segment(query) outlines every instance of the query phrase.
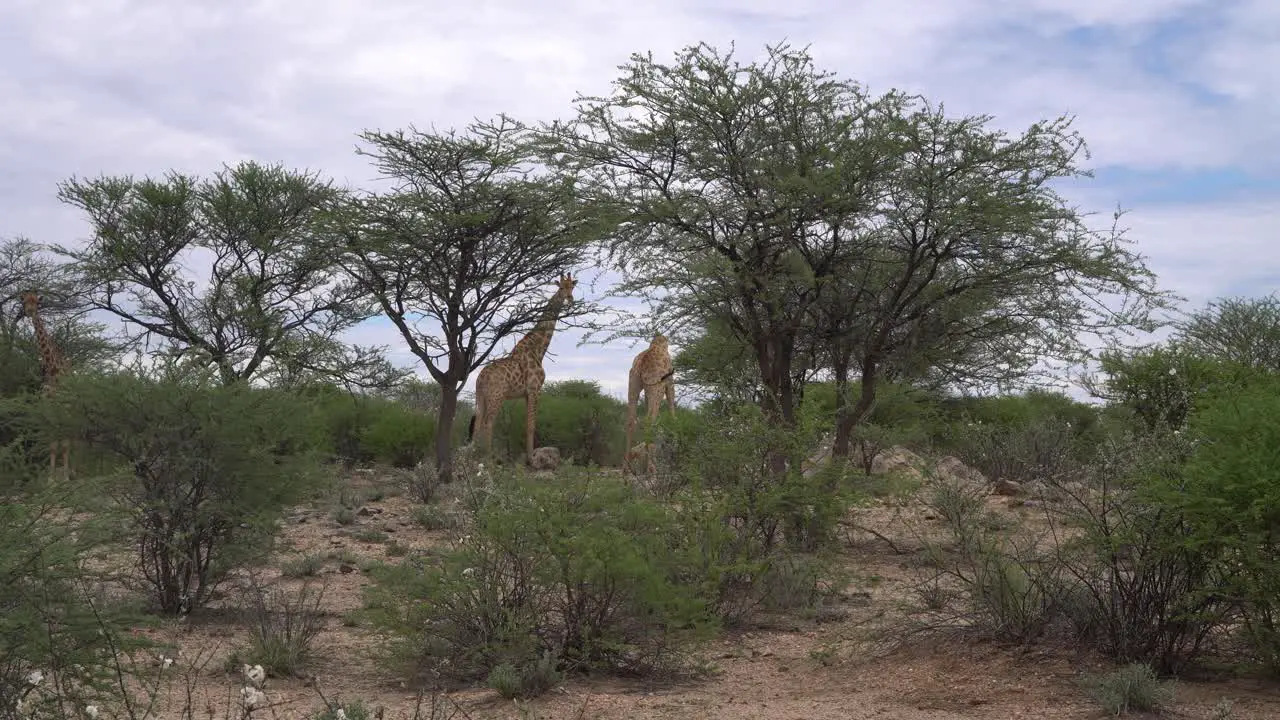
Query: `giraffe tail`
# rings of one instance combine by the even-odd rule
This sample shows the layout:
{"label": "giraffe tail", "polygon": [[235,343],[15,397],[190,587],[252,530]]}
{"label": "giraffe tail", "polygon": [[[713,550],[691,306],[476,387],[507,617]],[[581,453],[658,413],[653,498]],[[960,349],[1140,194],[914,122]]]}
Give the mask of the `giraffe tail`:
{"label": "giraffe tail", "polygon": [[473,438],[476,421],[476,415],[477,414],[473,413],[469,422],[468,427],[468,432],[467,439],[469,443],[472,442]]}

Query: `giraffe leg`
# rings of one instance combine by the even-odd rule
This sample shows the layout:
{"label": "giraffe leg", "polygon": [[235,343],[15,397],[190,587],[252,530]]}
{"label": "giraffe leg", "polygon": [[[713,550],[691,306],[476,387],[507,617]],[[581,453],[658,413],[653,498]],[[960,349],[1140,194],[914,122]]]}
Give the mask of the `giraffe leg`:
{"label": "giraffe leg", "polygon": [[[660,408],[663,397],[659,392],[660,386],[651,386],[645,389],[647,408],[647,425],[650,430],[654,427],[660,412]],[[654,444],[646,438],[647,475],[651,476],[655,474],[656,470],[654,459]]]}
{"label": "giraffe leg", "polygon": [[670,414],[673,419],[676,415],[675,390],[673,378],[668,377],[664,383],[665,387],[665,394]]}
{"label": "giraffe leg", "polygon": [[532,462],[532,455],[534,448],[534,441],[536,425],[536,418],[540,392],[539,390],[528,390],[526,397],[526,430],[525,428],[526,461],[527,465]]}
{"label": "giraffe leg", "polygon": [[494,428],[501,405],[496,403],[485,403],[484,413],[478,417],[480,448],[483,455],[488,457],[492,452],[492,447]]}
{"label": "giraffe leg", "polygon": [[639,379],[633,372],[629,378],[624,455],[624,472],[628,473],[632,472],[631,463],[631,458],[636,420],[636,410],[641,390]]}

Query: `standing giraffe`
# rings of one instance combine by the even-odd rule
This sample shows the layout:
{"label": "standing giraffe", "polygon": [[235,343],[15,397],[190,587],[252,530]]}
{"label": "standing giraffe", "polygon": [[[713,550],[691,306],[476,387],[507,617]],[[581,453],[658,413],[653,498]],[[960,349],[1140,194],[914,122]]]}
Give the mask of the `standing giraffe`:
{"label": "standing giraffe", "polygon": [[[30,318],[39,355],[42,380],[42,393],[47,399],[56,393],[60,377],[66,370],[65,360],[39,314],[39,295],[34,292],[23,292],[21,296],[24,314]],[[51,442],[50,451],[50,475],[55,476],[57,468],[57,452],[60,445],[63,452],[63,468],[66,474],[70,476],[70,441],[66,439],[56,439]]]}
{"label": "standing giraffe", "polygon": [[486,452],[491,448],[493,429],[499,411],[506,400],[524,397],[526,401],[526,464],[532,460],[538,401],[545,378],[542,362],[554,332],[561,308],[573,300],[572,293],[577,281],[567,274],[559,278],[557,291],[549,300],[547,310],[532,330],[518,342],[510,353],[487,364],[477,375],[475,395],[475,411],[469,424],[468,441],[472,440],[477,430],[484,441],[482,447]]}
{"label": "standing giraffe", "polygon": [[[649,346],[635,357],[629,373],[626,434],[624,464],[629,471],[631,457],[635,454],[632,441],[637,420],[636,409],[641,392],[646,396],[647,418],[650,424],[657,419],[665,395],[671,415],[675,417],[674,368],[670,355],[668,339],[659,332]],[[652,448],[647,448],[648,472],[653,474],[654,464]]]}

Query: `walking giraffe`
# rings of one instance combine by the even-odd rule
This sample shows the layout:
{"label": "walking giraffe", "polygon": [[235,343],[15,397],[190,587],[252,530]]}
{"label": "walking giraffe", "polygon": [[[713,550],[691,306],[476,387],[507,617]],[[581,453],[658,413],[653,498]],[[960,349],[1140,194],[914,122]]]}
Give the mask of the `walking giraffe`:
{"label": "walking giraffe", "polygon": [[545,378],[542,362],[552,337],[562,307],[573,300],[572,293],[577,281],[567,274],[559,278],[557,291],[549,300],[547,309],[535,327],[519,341],[508,355],[490,362],[477,374],[475,396],[475,411],[469,424],[468,437],[470,442],[477,432],[482,439],[481,449],[487,453],[491,448],[493,430],[499,410],[505,401],[523,397],[526,401],[525,456],[526,464],[532,460],[538,401]]}
{"label": "walking giraffe", "polygon": [[[626,470],[631,471],[631,458],[637,454],[632,444],[637,419],[636,409],[641,392],[645,395],[648,422],[652,424],[658,417],[664,396],[672,417],[675,417],[674,368],[670,355],[668,339],[661,333],[655,335],[649,347],[635,356],[629,375],[624,465]],[[655,469],[652,449],[646,443],[647,470],[651,476]]]}
{"label": "walking giraffe", "polygon": [[[42,394],[47,398],[53,397],[56,393],[60,377],[66,371],[66,362],[39,313],[40,296],[34,292],[23,292],[21,296],[23,312],[31,321],[39,357],[42,381]],[[70,441],[64,438],[51,441],[50,452],[50,477],[56,476],[58,448],[62,447],[63,467],[66,476],[70,476]]]}

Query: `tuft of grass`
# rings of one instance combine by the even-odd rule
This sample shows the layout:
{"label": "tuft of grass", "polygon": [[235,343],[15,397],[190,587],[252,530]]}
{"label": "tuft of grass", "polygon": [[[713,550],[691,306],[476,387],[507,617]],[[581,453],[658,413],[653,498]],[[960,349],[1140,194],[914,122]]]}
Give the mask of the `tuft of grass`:
{"label": "tuft of grass", "polygon": [[460,519],[457,513],[436,505],[424,505],[416,508],[412,511],[412,518],[414,522],[426,530],[431,531],[455,529],[460,526]]}
{"label": "tuft of grass", "polygon": [[1084,679],[1084,688],[1089,697],[1111,715],[1117,717],[1131,711],[1160,712],[1167,709],[1173,702],[1173,691],[1171,683],[1160,680],[1152,668],[1144,663],[1131,663],[1107,673],[1089,676]]}
{"label": "tuft of grass", "polygon": [[388,534],[384,531],[372,528],[368,528],[354,533],[352,537],[357,540],[363,542],[382,544],[388,542],[390,538]]}
{"label": "tuft of grass", "polygon": [[346,505],[342,505],[334,509],[332,514],[332,518],[337,524],[345,526],[354,524],[356,520],[356,509]]}
{"label": "tuft of grass", "polygon": [[381,715],[373,713],[360,699],[352,702],[333,703],[327,708],[312,715],[312,720],[337,720],[341,718],[348,720],[369,720],[375,717],[381,717]]}
{"label": "tuft of grass", "polygon": [[324,626],[323,601],[324,587],[317,591],[305,584],[295,592],[255,588],[250,591],[246,618],[249,629],[249,643],[247,647],[237,651],[229,661],[235,668],[242,664],[261,664],[270,676],[280,677],[297,675],[312,659],[312,645]]}
{"label": "tuft of grass", "polygon": [[511,663],[502,663],[493,668],[487,679],[487,685],[505,699],[527,699],[539,696],[551,690],[563,680],[563,674],[558,670],[556,657],[550,653],[544,653],[536,659],[518,666]]}
{"label": "tuft of grass", "polygon": [[323,569],[326,560],[323,555],[313,553],[300,557],[283,561],[280,567],[281,576],[289,578],[312,577],[318,575]]}

